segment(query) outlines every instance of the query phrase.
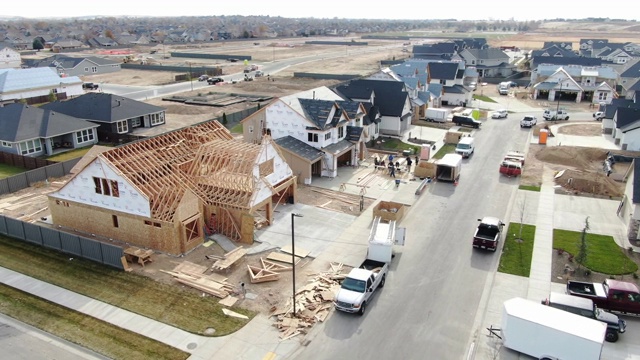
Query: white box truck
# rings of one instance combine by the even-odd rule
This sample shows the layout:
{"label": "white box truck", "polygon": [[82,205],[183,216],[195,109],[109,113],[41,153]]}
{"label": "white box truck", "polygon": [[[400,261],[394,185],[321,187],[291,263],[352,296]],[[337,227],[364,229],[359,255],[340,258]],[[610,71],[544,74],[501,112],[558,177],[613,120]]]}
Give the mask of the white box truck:
{"label": "white box truck", "polygon": [[445,181],[456,182],[460,176],[461,167],[462,159],[462,155],[450,153],[443,156],[443,158],[436,161],[436,179],[440,181]]}
{"label": "white box truck", "polygon": [[450,109],[434,108],[427,108],[425,114],[426,121],[431,122],[437,122],[442,123],[446,122],[448,118],[450,113]]}
{"label": "white box truck", "polygon": [[602,322],[543,305],[539,303],[521,298],[514,298],[504,302],[501,329],[503,345],[508,348],[533,357],[537,359],[588,360],[599,360],[602,351],[607,325]]}

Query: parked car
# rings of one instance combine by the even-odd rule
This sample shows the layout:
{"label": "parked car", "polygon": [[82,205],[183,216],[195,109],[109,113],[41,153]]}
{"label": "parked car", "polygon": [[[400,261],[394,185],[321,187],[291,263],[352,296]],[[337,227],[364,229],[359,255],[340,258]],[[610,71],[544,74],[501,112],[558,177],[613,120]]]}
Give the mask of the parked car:
{"label": "parked car", "polygon": [[470,82],[468,86],[470,89],[475,90],[477,87],[477,82],[473,81],[475,82]]}
{"label": "parked car", "polygon": [[536,125],[537,123],[537,118],[533,116],[524,116],[524,117],[520,122],[520,127],[523,128],[530,128]]}
{"label": "parked car", "polygon": [[545,109],[543,113],[543,118],[548,121],[563,120],[569,120],[569,115],[566,110],[560,109],[556,111],[556,110]]}
{"label": "parked car", "polygon": [[593,118],[597,121],[602,121],[604,117],[604,113],[603,111],[600,111],[593,113]]}
{"label": "parked car", "polygon": [[198,79],[198,81],[207,81],[209,78],[209,76],[207,75],[201,75]]}
{"label": "parked car", "polygon": [[505,109],[500,109],[495,111],[494,111],[491,117],[493,119],[498,119],[507,118],[508,114],[507,110]]}
{"label": "parked car", "polygon": [[474,119],[474,118],[467,116],[462,116],[454,115],[452,119],[452,122],[459,126],[467,126],[472,127],[477,129],[481,126],[481,122]]}
{"label": "parked car", "polygon": [[224,82],[224,79],[218,77],[216,78],[211,77],[213,78],[208,78],[207,81],[209,85],[214,85],[218,83]]}
{"label": "parked car", "polygon": [[86,90],[97,90],[99,87],[99,85],[94,83],[88,82],[87,83],[83,83],[82,88]]}
{"label": "parked car", "polygon": [[264,75],[263,71],[257,70],[254,75],[256,77],[260,77],[264,76]]}

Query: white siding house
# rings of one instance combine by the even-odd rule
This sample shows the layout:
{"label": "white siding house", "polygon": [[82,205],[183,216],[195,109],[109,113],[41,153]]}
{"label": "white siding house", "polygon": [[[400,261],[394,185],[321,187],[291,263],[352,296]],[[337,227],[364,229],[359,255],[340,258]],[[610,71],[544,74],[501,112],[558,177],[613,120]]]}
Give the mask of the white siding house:
{"label": "white siding house", "polygon": [[0,69],[13,68],[17,69],[21,67],[21,58],[20,53],[8,47],[2,47],[0,50]]}

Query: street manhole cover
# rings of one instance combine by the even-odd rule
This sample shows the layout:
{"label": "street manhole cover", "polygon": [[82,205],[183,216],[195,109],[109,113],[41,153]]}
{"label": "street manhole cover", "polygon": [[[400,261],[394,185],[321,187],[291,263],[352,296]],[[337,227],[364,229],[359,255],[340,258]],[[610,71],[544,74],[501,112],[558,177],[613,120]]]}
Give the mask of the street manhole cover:
{"label": "street manhole cover", "polygon": [[197,343],[190,343],[187,345],[187,349],[192,350],[196,348],[198,346]]}
{"label": "street manhole cover", "polygon": [[213,328],[207,328],[206,330],[205,328],[204,334],[207,335],[212,335],[214,334],[216,330]]}

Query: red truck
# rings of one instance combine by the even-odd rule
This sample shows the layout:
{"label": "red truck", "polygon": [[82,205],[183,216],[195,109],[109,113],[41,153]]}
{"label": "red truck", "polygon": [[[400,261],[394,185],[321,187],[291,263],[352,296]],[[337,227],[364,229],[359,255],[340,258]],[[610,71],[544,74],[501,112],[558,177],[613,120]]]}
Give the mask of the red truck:
{"label": "red truck", "polygon": [[522,164],[519,162],[507,160],[503,160],[500,166],[499,172],[509,177],[513,176],[517,176],[521,175],[522,171]]}
{"label": "red truck", "polygon": [[609,279],[605,279],[603,283],[594,283],[575,281],[568,281],[567,286],[567,293],[572,295],[590,299],[600,308],[612,311],[635,314],[640,315],[640,290],[637,285],[633,283],[620,281]]}
{"label": "red truck", "polygon": [[504,223],[499,219],[495,217],[486,217],[477,220],[480,221],[473,238],[473,247],[489,250],[494,252],[497,250],[502,230]]}

